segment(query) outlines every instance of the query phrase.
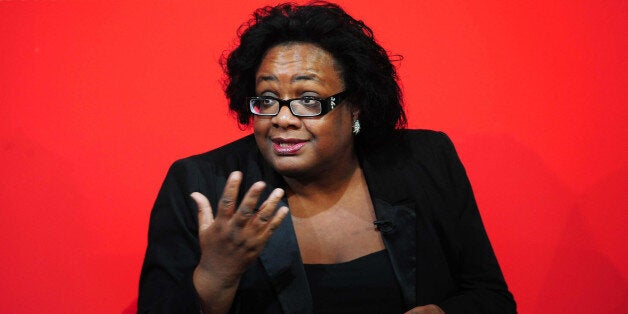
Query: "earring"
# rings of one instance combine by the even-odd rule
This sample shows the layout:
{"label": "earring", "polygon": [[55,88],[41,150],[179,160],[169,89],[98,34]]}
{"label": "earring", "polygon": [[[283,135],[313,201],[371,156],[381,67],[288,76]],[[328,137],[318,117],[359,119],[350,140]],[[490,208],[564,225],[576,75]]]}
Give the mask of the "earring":
{"label": "earring", "polygon": [[356,119],[353,124],[352,129],[352,133],[355,135],[357,135],[360,131],[361,128],[359,120]]}

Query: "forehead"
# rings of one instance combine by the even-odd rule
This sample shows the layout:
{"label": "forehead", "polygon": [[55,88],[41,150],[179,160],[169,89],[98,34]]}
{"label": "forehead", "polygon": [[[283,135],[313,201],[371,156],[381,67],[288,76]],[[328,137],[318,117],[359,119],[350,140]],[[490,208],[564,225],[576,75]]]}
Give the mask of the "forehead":
{"label": "forehead", "polygon": [[303,80],[340,79],[340,72],[338,68],[338,64],[334,58],[330,53],[316,45],[308,43],[287,43],[270,48],[265,54],[256,73],[256,83],[260,83],[266,81]]}

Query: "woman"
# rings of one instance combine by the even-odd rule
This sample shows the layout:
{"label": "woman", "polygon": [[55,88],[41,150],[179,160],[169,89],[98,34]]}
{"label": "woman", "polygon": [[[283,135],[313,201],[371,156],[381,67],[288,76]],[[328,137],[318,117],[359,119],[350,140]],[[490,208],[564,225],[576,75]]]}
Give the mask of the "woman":
{"label": "woman", "polygon": [[321,3],[305,6],[283,5],[259,9],[240,37],[240,45],[226,58],[225,69],[228,77],[226,91],[231,107],[243,125],[253,124],[254,134],[210,152],[178,161],[170,169],[151,213],[148,247],[140,281],[139,312],[270,313],[515,313],[515,303],[507,288],[480,219],[468,180],[449,139],[440,132],[403,130],[405,120],[396,73],[385,50],[376,43],[370,29],[333,4]]}

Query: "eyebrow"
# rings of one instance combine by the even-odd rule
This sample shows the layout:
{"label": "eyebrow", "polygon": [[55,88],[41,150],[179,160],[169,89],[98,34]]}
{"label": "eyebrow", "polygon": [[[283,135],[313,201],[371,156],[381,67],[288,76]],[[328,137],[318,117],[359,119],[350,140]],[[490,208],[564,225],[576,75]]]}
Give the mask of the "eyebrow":
{"label": "eyebrow", "polygon": [[311,81],[309,80],[318,81],[319,79],[319,77],[315,74],[300,74],[295,76],[294,76],[291,81],[291,82],[302,81]]}
{"label": "eyebrow", "polygon": [[277,78],[273,75],[260,75],[256,80],[257,83],[267,81],[277,81]]}
{"label": "eyebrow", "polygon": [[[320,79],[318,75],[314,74],[298,74],[294,76],[293,76],[291,80],[291,82],[304,81],[319,81]],[[267,81],[278,81],[277,77],[274,75],[262,75],[258,77],[256,81],[257,83]]]}

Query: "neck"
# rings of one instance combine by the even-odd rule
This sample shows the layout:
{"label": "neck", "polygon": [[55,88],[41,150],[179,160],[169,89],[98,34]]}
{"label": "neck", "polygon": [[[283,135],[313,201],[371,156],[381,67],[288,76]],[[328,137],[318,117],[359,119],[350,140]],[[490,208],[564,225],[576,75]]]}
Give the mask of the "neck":
{"label": "neck", "polygon": [[366,184],[358,160],[354,157],[350,163],[343,163],[343,167],[338,167],[337,171],[321,173],[315,178],[293,178],[283,177],[287,185],[287,194],[291,209],[291,213],[296,216],[305,217],[311,216],[340,204],[347,195],[353,195],[356,188],[361,189],[366,189]]}
{"label": "neck", "polygon": [[295,193],[305,195],[311,194],[317,191],[325,193],[332,192],[345,185],[346,185],[360,168],[356,155],[353,155],[345,161],[338,161],[335,167],[324,169],[316,173],[307,176],[301,175],[297,177],[291,177],[283,176],[284,179],[288,186],[289,190]]}

